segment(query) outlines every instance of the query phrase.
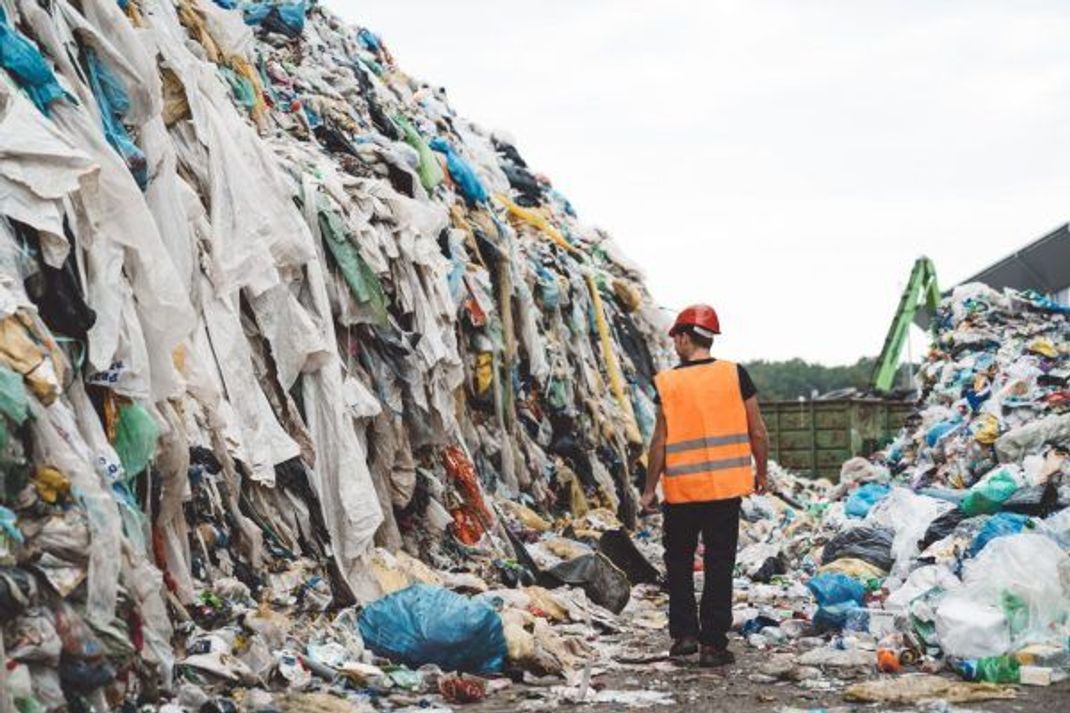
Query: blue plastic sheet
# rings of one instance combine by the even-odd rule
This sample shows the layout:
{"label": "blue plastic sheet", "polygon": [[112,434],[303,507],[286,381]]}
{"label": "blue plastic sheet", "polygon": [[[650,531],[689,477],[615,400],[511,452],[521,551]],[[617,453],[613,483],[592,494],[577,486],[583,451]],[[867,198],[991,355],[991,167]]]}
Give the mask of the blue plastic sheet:
{"label": "blue plastic sheet", "polygon": [[886,497],[890,491],[889,486],[880,484],[868,483],[855,490],[848,499],[845,506],[845,511],[848,517],[865,518],[871,508]]}
{"label": "blue plastic sheet", "polygon": [[360,633],[366,645],[377,655],[413,667],[434,663],[444,670],[474,673],[496,673],[503,669],[507,651],[502,624],[498,613],[486,605],[440,587],[422,584],[416,584],[374,602],[363,610],[358,621]]}
{"label": "blue plastic sheet", "polygon": [[91,89],[100,107],[104,132],[108,142],[122,157],[128,168],[143,191],[146,187],[148,180],[148,169],[146,157],[139,147],[132,140],[121,120],[130,109],[129,97],[120,79],[103,63],[99,59],[93,49],[88,48],[84,51]]}
{"label": "blue plastic sheet", "polygon": [[938,423],[931,427],[926,434],[925,439],[928,446],[932,447],[963,424],[961,418],[955,419]]}
{"label": "blue plastic sheet", "polygon": [[62,89],[50,67],[35,45],[10,25],[1,6],[0,8],[0,67],[8,71],[22,89],[41,112],[48,116],[51,103],[61,98],[73,99]]}
{"label": "blue plastic sheet", "polygon": [[449,143],[440,137],[435,137],[430,143],[430,148],[434,151],[445,154],[447,161],[447,168],[452,179],[458,186],[469,204],[485,203],[489,197],[487,192],[472,168],[464,159],[460,157]]}
{"label": "blue plastic sheet", "polygon": [[1002,512],[994,515],[985,523],[975,536],[968,549],[968,556],[973,557],[980,553],[993,539],[1018,533],[1030,525],[1030,517],[1016,513]]}
{"label": "blue plastic sheet", "polygon": [[264,29],[282,34],[295,39],[303,33],[305,22],[306,5],[305,0],[299,0],[295,2],[255,2],[244,5],[242,9],[245,24],[252,26],[260,26]]}

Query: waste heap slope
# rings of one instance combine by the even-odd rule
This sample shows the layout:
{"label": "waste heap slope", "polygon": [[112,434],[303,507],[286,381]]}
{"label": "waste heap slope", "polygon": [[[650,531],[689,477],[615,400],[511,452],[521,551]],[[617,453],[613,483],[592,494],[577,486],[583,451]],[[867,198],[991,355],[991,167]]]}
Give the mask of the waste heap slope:
{"label": "waste heap slope", "polygon": [[[870,460],[855,458],[844,464],[839,483],[808,481],[775,470],[775,496],[752,497],[745,503],[739,567],[744,580],[736,621],[751,645],[785,654],[756,677],[787,678],[828,686],[814,666],[839,675],[908,671],[953,673],[975,682],[1047,684],[1065,677],[1070,667],[1070,482],[1070,310],[1039,294],[969,284],[956,288],[938,308],[935,342],[918,375],[922,397],[916,410],[896,440]],[[872,701],[865,689],[850,695]]]}
{"label": "waste heap slope", "polygon": [[230,681],[303,676],[312,667],[359,659],[357,626],[335,622],[329,650],[288,655],[289,627],[298,619],[377,600],[390,589],[381,558],[398,556],[423,581],[465,562],[508,573],[516,551],[504,527],[499,503],[520,501],[547,514],[603,509],[628,524],[636,517],[633,464],[652,426],[651,375],[664,360],[663,324],[635,266],[621,256],[607,233],[581,223],[569,202],[524,161],[513,142],[456,114],[443,90],[405,75],[381,39],[313,3],[188,0],[1,0],[0,15],[0,601],[9,689],[25,706],[152,701],[176,688],[176,674]]}

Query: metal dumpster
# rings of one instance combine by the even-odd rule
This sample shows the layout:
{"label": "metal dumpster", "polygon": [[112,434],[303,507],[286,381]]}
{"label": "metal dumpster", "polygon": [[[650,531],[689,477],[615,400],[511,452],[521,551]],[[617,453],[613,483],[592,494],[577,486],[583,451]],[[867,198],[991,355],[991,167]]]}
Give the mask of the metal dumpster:
{"label": "metal dumpster", "polygon": [[914,402],[867,398],[850,398],[833,400],[787,401],[767,401],[760,404],[769,434],[771,457],[784,467],[802,474],[838,481],[841,464],[853,456],[869,456],[894,438],[915,406]]}

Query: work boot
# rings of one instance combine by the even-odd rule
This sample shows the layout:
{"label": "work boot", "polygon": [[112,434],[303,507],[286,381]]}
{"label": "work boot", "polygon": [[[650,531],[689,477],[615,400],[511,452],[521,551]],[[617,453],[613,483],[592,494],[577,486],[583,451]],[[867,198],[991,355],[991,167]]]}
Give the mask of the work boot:
{"label": "work boot", "polygon": [[670,657],[683,657],[693,655],[698,651],[699,647],[697,639],[693,637],[684,637],[673,642],[669,652]]}
{"label": "work boot", "polygon": [[735,660],[734,654],[726,648],[720,648],[709,645],[702,645],[700,654],[699,665],[705,667],[719,667],[734,664]]}

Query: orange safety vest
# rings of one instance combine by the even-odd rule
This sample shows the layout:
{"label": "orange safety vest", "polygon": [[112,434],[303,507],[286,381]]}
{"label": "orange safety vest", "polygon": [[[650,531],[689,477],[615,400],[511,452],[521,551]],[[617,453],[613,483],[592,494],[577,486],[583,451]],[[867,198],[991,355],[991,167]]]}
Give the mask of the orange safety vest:
{"label": "orange safety vest", "polygon": [[661,372],[655,378],[667,427],[664,476],[662,482],[664,498],[668,504],[719,500],[745,496],[753,492],[754,482],[747,416],[739,384],[738,366],[731,362],[718,360],[708,364],[695,365]]}

